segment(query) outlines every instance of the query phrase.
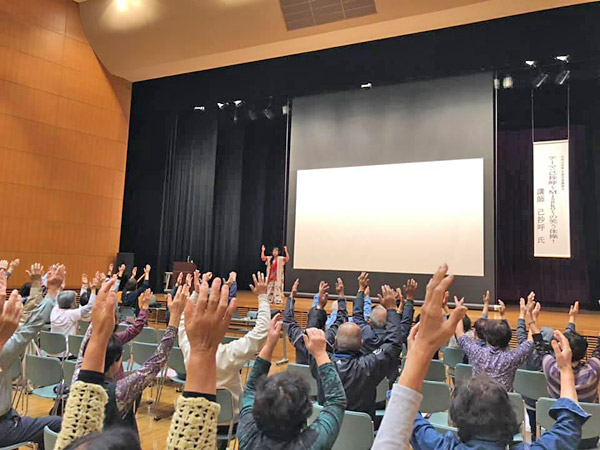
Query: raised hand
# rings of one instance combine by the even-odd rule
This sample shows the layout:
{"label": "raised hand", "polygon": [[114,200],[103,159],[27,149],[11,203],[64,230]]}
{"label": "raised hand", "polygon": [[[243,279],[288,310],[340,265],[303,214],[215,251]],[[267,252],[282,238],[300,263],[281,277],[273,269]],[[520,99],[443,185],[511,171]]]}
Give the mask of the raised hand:
{"label": "raised hand", "polygon": [[92,280],[91,288],[94,289],[99,289],[103,280],[103,279],[99,271],[96,271]]}
{"label": "raised hand", "polygon": [[231,271],[229,274],[228,281],[227,279],[227,284],[230,286],[235,282],[237,281],[237,274],[235,271]]}
{"label": "raised hand", "polygon": [[16,259],[10,262],[8,269],[8,272],[11,273],[20,265],[20,259]]}
{"label": "raised hand", "polygon": [[345,297],[344,288],[344,284],[342,279],[338,277],[335,286],[336,292],[339,298],[343,298]]}
{"label": "raised hand", "polygon": [[570,316],[575,317],[578,315],[579,311],[579,300],[575,301],[573,305],[570,306],[569,315]]}
{"label": "raised hand", "polygon": [[365,297],[369,297],[370,299],[370,286],[367,286],[364,291],[364,295]]}
{"label": "raised hand", "polygon": [[265,245],[262,245],[261,248],[261,252],[263,252],[264,253],[266,249]]}
{"label": "raised hand", "polygon": [[329,298],[329,285],[325,281],[321,281],[319,285],[318,302],[318,309],[325,309],[326,306]]}
{"label": "raised hand", "polygon": [[499,312],[502,319],[504,319],[505,318],[506,306],[504,302],[502,300],[498,299],[499,308]]}
{"label": "raised hand", "polygon": [[327,343],[325,335],[322,329],[314,328],[308,328],[303,336],[304,343],[306,348],[310,353],[317,360],[317,364],[320,365],[326,362],[329,362],[329,358],[326,351]]}
{"label": "raised hand", "polygon": [[8,261],[6,260],[0,260],[0,270],[5,270],[5,272],[8,268]]}
{"label": "raised hand", "polygon": [[281,314],[277,313],[271,320],[265,344],[262,349],[259,356],[267,361],[271,360],[273,351],[278,342],[280,338],[283,325],[281,318]]}
{"label": "raised hand", "polygon": [[488,289],[485,294],[483,296],[483,304],[485,305],[489,305],[490,301],[490,292]]}
{"label": "raised hand", "polygon": [[65,280],[66,275],[65,266],[60,263],[53,271],[49,273],[47,283],[49,291],[53,291],[54,295],[62,286]]}
{"label": "raised hand", "polygon": [[85,273],[83,273],[81,278],[82,286],[87,286],[89,284],[88,275]]}
{"label": "raised hand", "polygon": [[[199,270],[195,270],[193,273],[193,282],[194,290],[195,292],[199,292],[201,284],[201,275]],[[181,284],[179,280],[178,279],[178,284]],[[182,273],[179,274],[182,276]]]}
{"label": "raised hand", "polygon": [[11,337],[19,324],[23,308],[22,299],[17,290],[13,290],[10,295],[9,299],[5,302],[4,300],[4,296],[0,295],[0,353],[4,345]]}
{"label": "raised hand", "polygon": [[261,295],[265,295],[267,292],[267,281],[264,274],[262,272],[258,272],[252,275],[254,285],[253,283],[250,286],[251,291],[257,296]]}
{"label": "raised hand", "polygon": [[207,283],[211,280],[213,276],[212,272],[207,272],[202,274],[202,283]]}
{"label": "raised hand", "polygon": [[170,317],[169,326],[172,326],[178,329],[181,317],[181,316],[188,301],[190,291],[188,285],[179,286],[176,293],[175,298],[172,298],[170,293],[167,297],[167,302],[170,313]]}
{"label": "raised hand", "polygon": [[149,273],[151,269],[151,266],[148,264],[146,264],[144,269],[144,273],[146,274],[150,274]]}
{"label": "raised hand", "polygon": [[416,291],[418,287],[418,283],[413,279],[409,279],[405,285],[403,286],[404,292],[405,290],[407,300],[414,300],[414,298]]}
{"label": "raised hand", "polygon": [[558,330],[554,330],[554,338],[551,342],[552,348],[553,348],[557,364],[559,369],[572,368],[572,351],[568,340],[563,333]]}
{"label": "raised hand", "polygon": [[187,273],[186,276],[185,285],[189,287],[191,290],[193,280],[193,276],[191,273]]}
{"label": "raised hand", "polygon": [[117,300],[117,294],[112,290],[116,282],[116,278],[111,278],[110,280],[103,283],[97,294],[96,299],[92,308],[92,321],[93,329],[92,336],[98,337],[100,341],[106,344],[114,331],[115,321],[115,307]]}
{"label": "raised hand", "polygon": [[522,297],[520,298],[519,307],[520,312],[519,314],[519,318],[524,320],[525,319],[526,307],[525,299]]}
{"label": "raised hand", "polygon": [[382,294],[377,294],[381,305],[388,310],[396,309],[396,300],[395,291],[388,285],[383,285],[381,288]]}
{"label": "raised hand", "polygon": [[182,284],[183,280],[183,272],[179,272],[178,276],[177,277],[176,283],[178,286]]}
{"label": "raised hand", "polygon": [[6,272],[4,269],[0,269],[0,301],[3,303],[6,297],[7,281]]}
{"label": "raised hand", "polygon": [[226,333],[232,316],[236,307],[236,299],[232,299],[228,307],[228,301],[229,287],[225,285],[221,287],[221,279],[217,277],[212,284],[209,296],[209,288],[207,283],[202,283],[196,304],[192,300],[188,299],[185,309],[185,328],[191,347],[192,353],[197,353],[208,352],[214,354]]}
{"label": "raised hand", "polygon": [[148,310],[152,295],[152,291],[149,289],[147,289],[143,292],[141,302],[142,306],[141,309],[143,309]]}
{"label": "raised hand", "polygon": [[536,322],[538,321],[539,316],[541,309],[541,304],[540,302],[536,302],[534,307],[532,311],[532,320]]}
{"label": "raised hand", "polygon": [[403,295],[402,289],[399,287],[395,289],[395,298],[397,306],[398,312],[400,313],[402,312],[406,302],[406,300]]}
{"label": "raised hand", "polygon": [[298,279],[296,279],[292,286],[290,296],[295,299],[297,297],[299,286],[300,280]]}
{"label": "raised hand", "polygon": [[527,299],[527,306],[531,305],[534,301],[535,299],[535,295],[534,291],[532,291],[528,294]]}
{"label": "raised hand", "polygon": [[361,273],[358,278],[359,286],[359,292],[364,292],[367,287],[368,287],[370,282],[369,277],[368,279],[369,275],[367,272],[361,272]]}

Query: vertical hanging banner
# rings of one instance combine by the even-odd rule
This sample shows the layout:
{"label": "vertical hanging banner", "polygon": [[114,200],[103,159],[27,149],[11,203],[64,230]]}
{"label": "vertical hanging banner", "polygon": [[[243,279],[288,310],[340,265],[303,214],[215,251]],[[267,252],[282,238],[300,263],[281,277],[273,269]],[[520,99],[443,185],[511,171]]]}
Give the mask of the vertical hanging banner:
{"label": "vertical hanging banner", "polygon": [[534,257],[571,258],[570,235],[569,165],[569,140],[556,141],[534,142],[533,149],[533,200],[534,234]]}

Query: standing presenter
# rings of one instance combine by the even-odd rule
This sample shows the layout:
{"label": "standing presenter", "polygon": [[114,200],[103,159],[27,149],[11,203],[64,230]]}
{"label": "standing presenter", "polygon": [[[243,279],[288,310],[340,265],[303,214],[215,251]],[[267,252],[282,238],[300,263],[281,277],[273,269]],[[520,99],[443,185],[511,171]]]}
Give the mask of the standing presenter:
{"label": "standing presenter", "polygon": [[287,246],[284,246],[284,250],[285,256],[279,256],[279,247],[274,247],[270,256],[265,256],[265,246],[262,244],[261,253],[261,259],[266,263],[266,270],[268,277],[267,295],[268,299],[271,304],[283,304],[284,274],[284,268],[290,258]]}

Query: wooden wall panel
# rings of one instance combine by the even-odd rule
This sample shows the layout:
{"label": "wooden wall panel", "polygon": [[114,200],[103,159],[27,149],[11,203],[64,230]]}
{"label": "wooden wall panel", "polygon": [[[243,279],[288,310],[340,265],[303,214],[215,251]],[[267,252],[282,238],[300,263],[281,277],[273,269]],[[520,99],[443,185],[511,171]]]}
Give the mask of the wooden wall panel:
{"label": "wooden wall panel", "polygon": [[127,150],[127,139],[132,83],[109,74],[97,59],[87,40],[80,21],[78,5],[71,0],[0,0],[0,178],[0,200],[5,219],[0,222],[0,259],[21,258],[22,265],[10,280],[11,287],[26,282],[25,268],[37,260],[47,267],[56,261],[67,265],[68,286],[76,286],[80,281],[81,273],[104,269],[118,251]]}

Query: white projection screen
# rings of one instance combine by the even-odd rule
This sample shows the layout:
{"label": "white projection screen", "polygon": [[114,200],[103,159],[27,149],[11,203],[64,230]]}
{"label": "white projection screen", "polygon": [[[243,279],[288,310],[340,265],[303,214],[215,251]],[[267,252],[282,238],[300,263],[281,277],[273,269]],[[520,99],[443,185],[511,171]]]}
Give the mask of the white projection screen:
{"label": "white projection screen", "polygon": [[429,273],[442,261],[446,261],[455,275],[484,276],[484,165],[483,158],[304,170],[297,171],[294,255],[293,269],[384,272],[391,273]]}

